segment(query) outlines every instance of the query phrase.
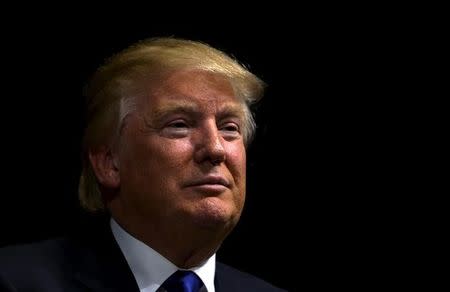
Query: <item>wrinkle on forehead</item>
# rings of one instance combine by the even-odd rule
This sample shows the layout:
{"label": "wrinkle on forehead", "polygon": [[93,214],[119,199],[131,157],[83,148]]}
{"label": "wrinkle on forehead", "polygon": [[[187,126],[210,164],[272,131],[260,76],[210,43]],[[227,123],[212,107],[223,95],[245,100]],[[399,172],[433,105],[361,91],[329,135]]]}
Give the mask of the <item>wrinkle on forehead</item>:
{"label": "wrinkle on forehead", "polygon": [[217,73],[195,70],[183,70],[181,71],[173,72],[162,79],[151,89],[144,102],[149,108],[145,111],[157,115],[170,111],[178,110],[195,112],[199,111],[211,113],[224,112],[222,111],[233,113],[240,116],[244,116],[244,107],[240,99],[236,97],[234,89],[227,77]]}
{"label": "wrinkle on forehead", "polygon": [[222,74],[200,70],[184,69],[165,74],[156,80],[149,81],[148,85],[149,95],[170,94],[187,95],[186,93],[194,91],[199,92],[204,92],[207,97],[209,92],[218,92],[222,95],[228,95],[236,97],[236,93],[232,83],[228,77]]}

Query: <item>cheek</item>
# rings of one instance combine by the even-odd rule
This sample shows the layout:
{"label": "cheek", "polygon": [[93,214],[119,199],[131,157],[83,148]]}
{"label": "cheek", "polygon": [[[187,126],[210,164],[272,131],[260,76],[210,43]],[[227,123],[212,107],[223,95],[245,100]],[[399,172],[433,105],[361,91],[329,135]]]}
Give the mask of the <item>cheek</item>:
{"label": "cheek", "polygon": [[190,154],[189,154],[192,150],[190,144],[186,142],[178,140],[179,141],[169,140],[165,141],[161,139],[149,139],[135,144],[125,150],[123,157],[127,169],[127,173],[135,173],[136,178],[145,182],[153,184],[162,182],[157,180],[153,181],[157,178],[165,178],[162,180],[167,183],[170,178],[179,174],[189,160]]}
{"label": "cheek", "polygon": [[192,145],[188,141],[184,140],[170,140],[165,143],[158,142],[154,145],[153,150],[155,161],[160,167],[165,167],[176,170],[177,172],[180,171],[182,166],[187,164],[191,160],[192,156]]}
{"label": "cheek", "polygon": [[179,181],[185,177],[191,160],[192,147],[188,142],[180,140],[175,140],[163,141],[159,140],[149,146],[147,150],[144,154],[144,159],[147,165],[143,164],[142,166],[148,173],[143,177],[150,183],[168,189],[172,189],[176,188]]}
{"label": "cheek", "polygon": [[228,150],[228,162],[230,169],[230,170],[235,178],[237,180],[242,183],[245,183],[246,165],[246,153],[245,149],[243,145],[231,145]]}

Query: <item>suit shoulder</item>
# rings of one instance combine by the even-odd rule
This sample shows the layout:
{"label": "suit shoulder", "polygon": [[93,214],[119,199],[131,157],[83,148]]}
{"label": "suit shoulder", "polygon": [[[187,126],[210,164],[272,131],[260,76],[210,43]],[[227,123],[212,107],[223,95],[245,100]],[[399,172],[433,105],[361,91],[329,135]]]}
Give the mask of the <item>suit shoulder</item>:
{"label": "suit shoulder", "polygon": [[59,269],[63,264],[69,248],[69,243],[63,239],[53,239],[35,243],[9,246],[0,248],[0,273],[7,274],[18,272],[23,272],[24,270],[31,271],[44,267],[47,269],[52,268]]}
{"label": "suit shoulder", "polygon": [[[46,291],[48,286],[56,287],[67,278],[68,273],[71,269],[70,258],[73,253],[70,243],[64,239],[53,239],[35,243],[10,246],[0,248],[0,287],[9,285],[13,286],[19,291],[23,290],[30,291]],[[16,291],[11,289],[7,291]]]}
{"label": "suit shoulder", "polygon": [[0,259],[4,262],[8,260],[17,260],[26,259],[29,261],[36,259],[43,258],[63,252],[66,243],[64,239],[52,239],[34,243],[15,245],[8,246],[0,248]]}
{"label": "suit shoulder", "polygon": [[226,285],[229,291],[250,291],[273,292],[281,292],[286,291],[275,286],[255,276],[245,272],[240,271],[232,267],[222,263],[217,262],[216,269],[216,277],[217,285],[221,286]]}

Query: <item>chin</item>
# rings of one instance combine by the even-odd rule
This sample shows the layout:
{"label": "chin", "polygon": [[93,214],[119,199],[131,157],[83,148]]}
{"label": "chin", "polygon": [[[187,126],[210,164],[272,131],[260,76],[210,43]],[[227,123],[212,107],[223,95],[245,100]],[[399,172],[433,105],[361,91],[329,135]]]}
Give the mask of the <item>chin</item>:
{"label": "chin", "polygon": [[237,207],[233,203],[229,202],[225,202],[220,199],[216,197],[211,197],[209,198],[205,198],[201,203],[196,212],[195,217],[198,224],[203,227],[210,228],[231,229],[235,226],[238,221],[240,216],[240,212]]}

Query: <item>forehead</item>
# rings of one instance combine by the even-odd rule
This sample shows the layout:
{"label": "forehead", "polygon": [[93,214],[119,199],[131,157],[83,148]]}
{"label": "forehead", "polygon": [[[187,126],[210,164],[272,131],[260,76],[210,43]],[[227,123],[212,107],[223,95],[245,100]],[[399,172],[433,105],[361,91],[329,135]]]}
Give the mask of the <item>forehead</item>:
{"label": "forehead", "polygon": [[236,94],[232,84],[227,77],[216,73],[196,70],[181,70],[167,75],[163,78],[152,84],[146,99],[146,103],[152,107],[156,107],[176,104],[180,105],[185,104],[195,105],[199,107],[210,106],[220,106],[241,104],[240,100]]}

